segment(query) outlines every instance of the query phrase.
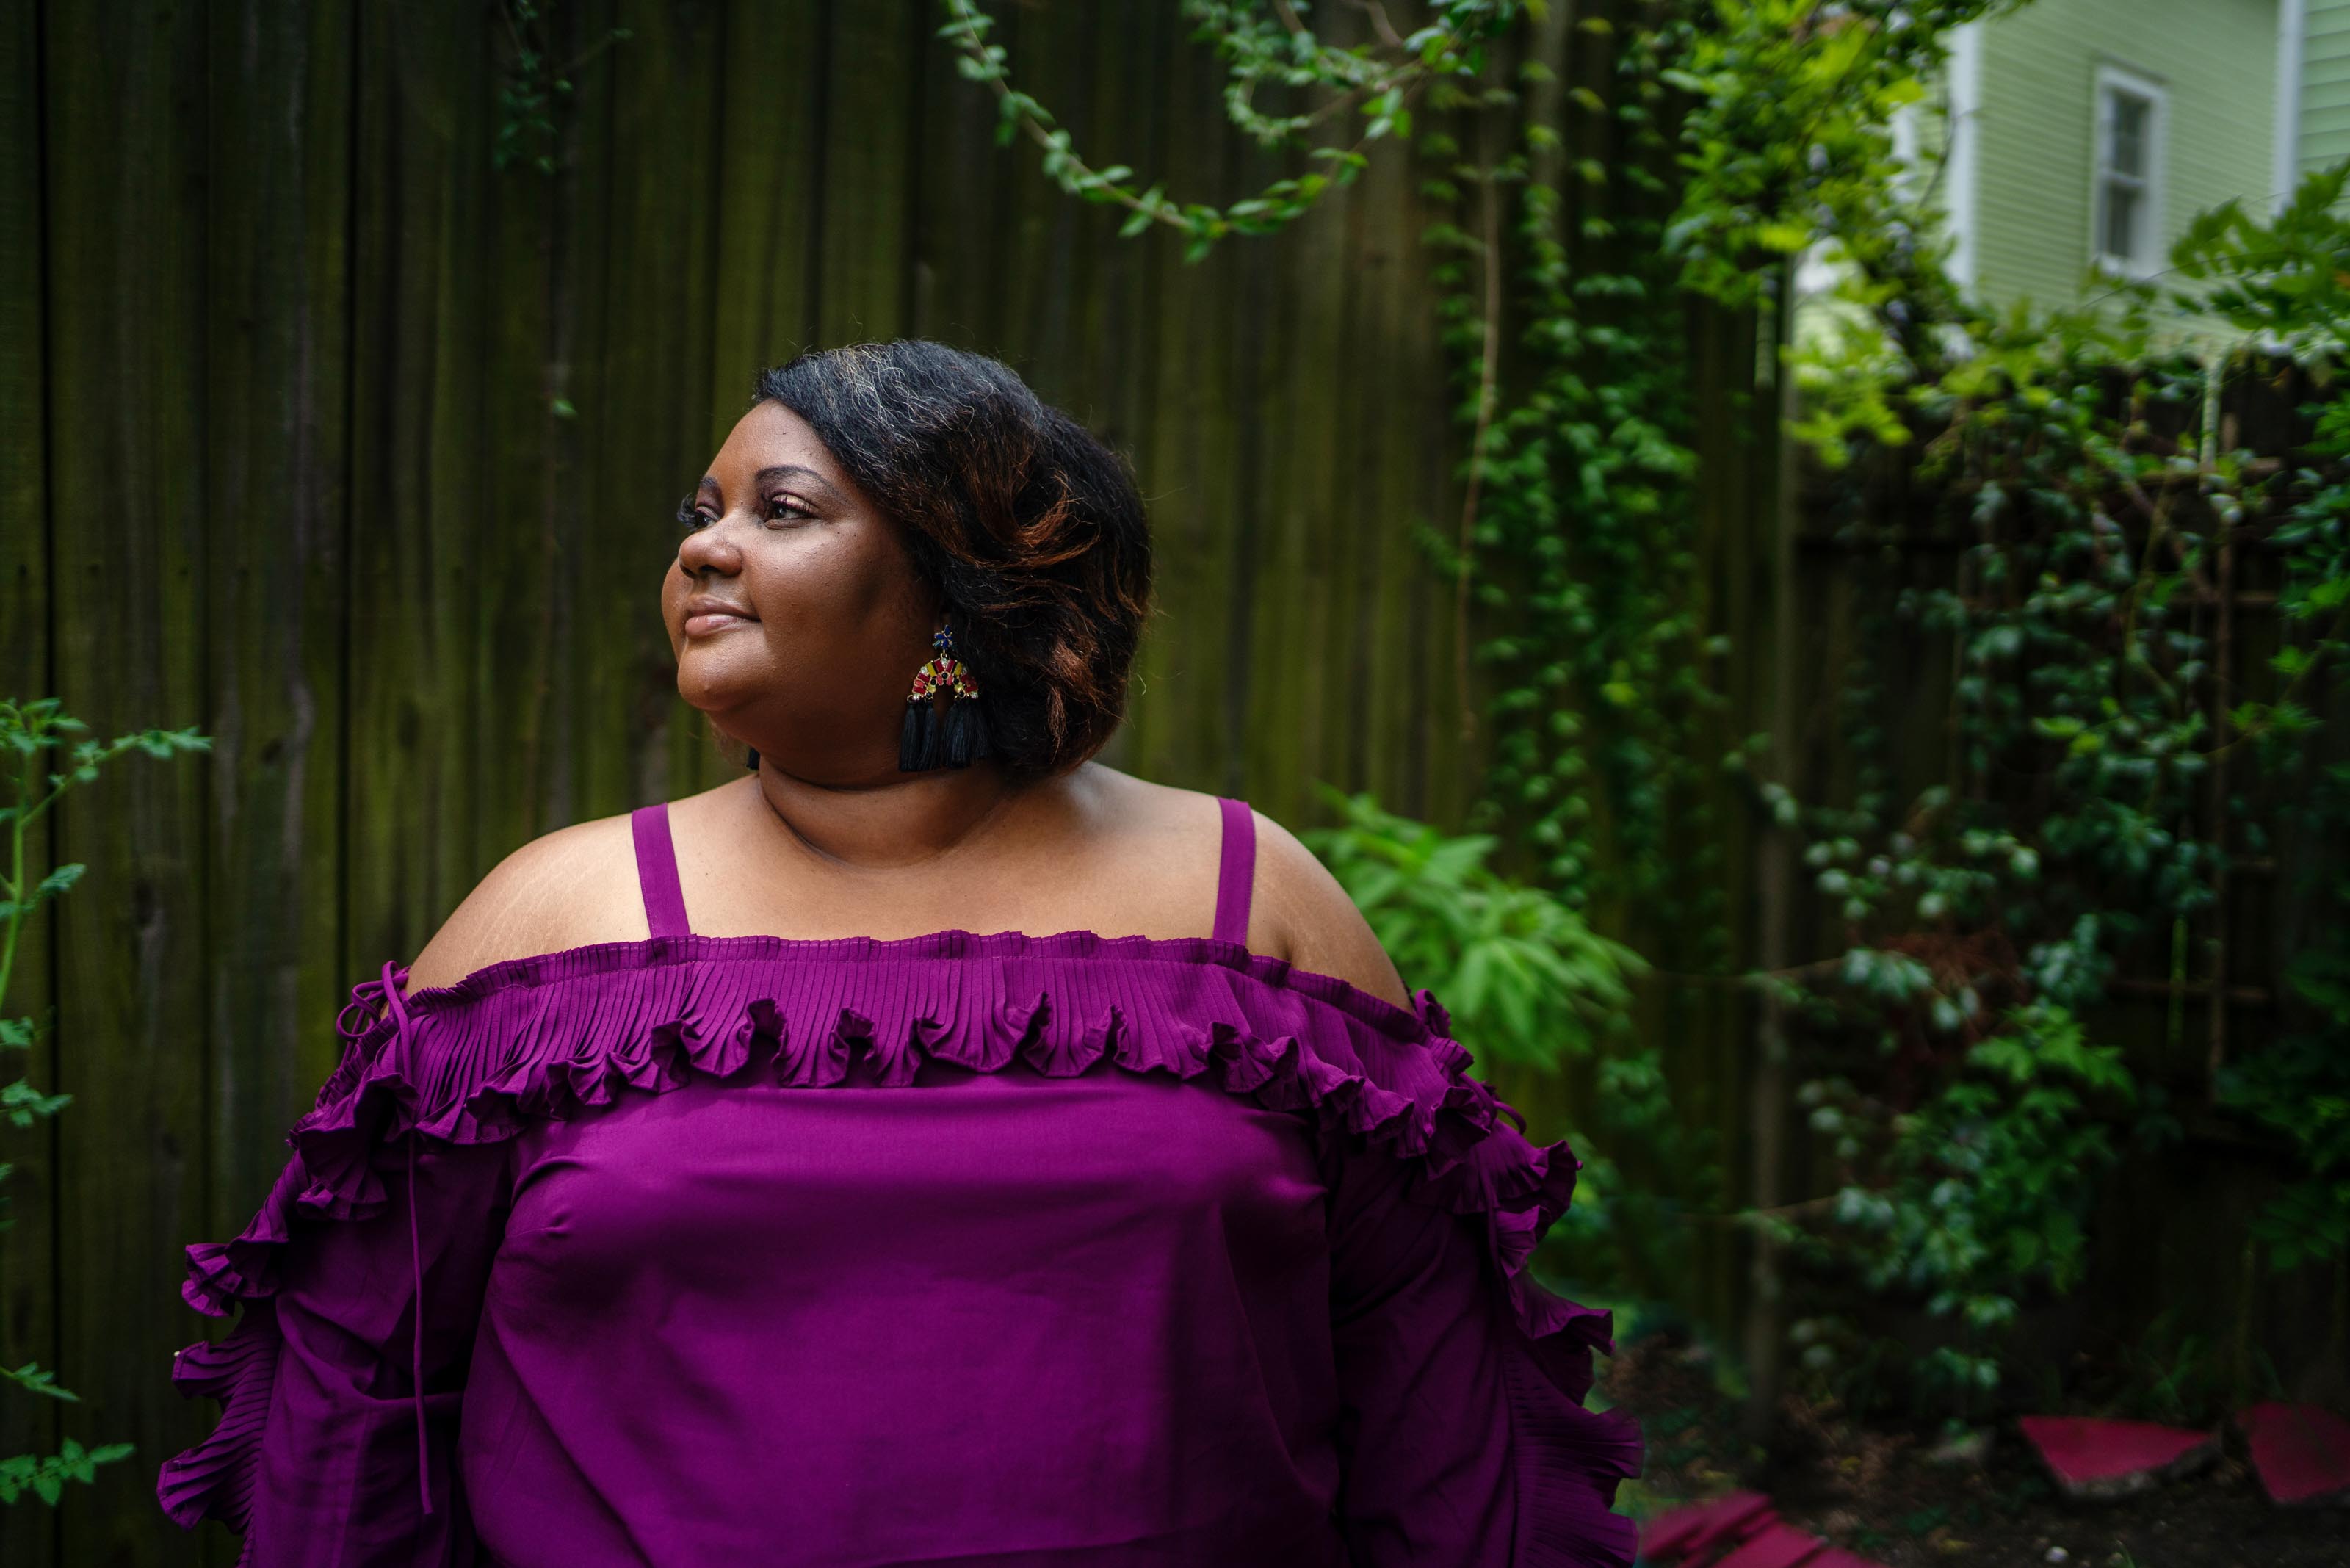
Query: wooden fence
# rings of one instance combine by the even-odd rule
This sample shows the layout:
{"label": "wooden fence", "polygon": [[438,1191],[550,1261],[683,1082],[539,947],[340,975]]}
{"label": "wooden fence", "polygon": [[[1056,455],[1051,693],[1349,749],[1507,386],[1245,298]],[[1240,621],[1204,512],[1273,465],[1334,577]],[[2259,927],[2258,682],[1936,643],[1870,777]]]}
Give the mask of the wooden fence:
{"label": "wooden fence", "polygon": [[[992,351],[1138,460],[1158,539],[1161,609],[1140,665],[1134,717],[1105,760],[1155,779],[1236,794],[1302,824],[1318,776],[1439,820],[1456,816],[1475,780],[1451,691],[1451,595],[1417,557],[1408,526],[1457,514],[1456,442],[1419,235],[1431,216],[1400,153],[1278,244],[1233,244],[1194,267],[1165,236],[1120,242],[1112,211],[1074,203],[1040,176],[1031,148],[998,149],[992,98],[955,74],[935,0],[589,0],[547,5],[548,132],[536,132],[509,5],[49,0],[0,15],[0,662],[16,694],[55,693],[99,732],[191,724],[215,737],[208,760],[128,763],[55,816],[47,850],[89,871],[21,954],[11,1011],[57,1006],[61,1051],[35,1068],[76,1098],[52,1130],[6,1137],[14,1229],[0,1236],[0,1355],[58,1367],[82,1405],[0,1400],[0,1454],[52,1449],[58,1434],[136,1441],[139,1454],[60,1509],[0,1510],[0,1561],[14,1564],[227,1561],[161,1521],[148,1493],[156,1463],[207,1431],[214,1413],[167,1386],[171,1354],[207,1327],[177,1300],[182,1243],[239,1230],[284,1158],[283,1137],[331,1065],[345,990],[389,958],[406,959],[504,853],[556,826],[694,790],[726,775],[694,713],[678,701],[656,591],[674,546],[671,511],[748,400],[754,371],[807,346],[918,334]],[[1219,71],[1171,5],[999,6],[1019,78],[1087,141],[1186,191],[1232,197],[1285,171],[1222,119]]]}
{"label": "wooden fence", "polygon": [[[14,1229],[0,1233],[0,1356],[57,1367],[80,1407],[0,1399],[0,1455],[51,1448],[60,1434],[137,1442],[138,1457],[50,1510],[0,1510],[0,1563],[228,1562],[232,1543],[169,1528],[148,1494],[156,1464],[208,1430],[213,1411],[169,1389],[171,1354],[206,1328],[178,1299],[182,1244],[238,1231],[282,1163],[282,1138],[332,1064],[345,991],[388,959],[409,959],[491,864],[530,837],[726,777],[698,717],[678,701],[656,591],[674,546],[671,510],[747,401],[754,370],[810,345],[922,335],[993,352],[1137,459],[1159,544],[1160,604],[1111,763],[1162,781],[1240,794],[1296,826],[1315,820],[1312,781],[1375,790],[1396,810],[1456,823],[1479,780],[1453,695],[1451,594],[1411,544],[1411,525],[1457,520],[1459,432],[1420,233],[1436,217],[1401,148],[1295,230],[1185,265],[1166,236],[1119,241],[1117,212],[1072,202],[994,137],[992,99],[954,72],[934,0],[576,0],[534,23],[505,0],[301,6],[286,0],[40,0],[0,15],[0,674],[16,694],[55,693],[100,732],[192,724],[215,738],[210,757],[166,766],[134,759],[52,818],[47,851],[89,872],[22,952],[10,1012],[56,1007],[62,1047],[34,1068],[76,1098],[53,1127],[5,1137]],[[1833,557],[1783,527],[1773,454],[1753,442],[1754,321],[1696,313],[1704,618],[1740,649],[1724,737],[1778,727],[1804,742],[1794,683],[1850,610]],[[1171,3],[1004,4],[995,5],[1016,78],[1103,157],[1163,174],[1178,195],[1231,199],[1287,171],[1223,120],[1218,71]],[[1735,993],[1696,987],[1649,999],[1685,1106],[1748,1168],[1750,1018]],[[1773,844],[1725,811],[1739,958],[1793,940],[1787,883],[1757,875]],[[1723,1239],[1695,1249],[1689,1303],[1727,1324],[1742,1298],[1740,1254]],[[1570,83],[1607,88],[1604,55],[1567,56],[1565,6],[1535,38]],[[1542,1119],[1573,1090],[1506,1084]],[[553,69],[519,75],[516,40],[544,41]]]}

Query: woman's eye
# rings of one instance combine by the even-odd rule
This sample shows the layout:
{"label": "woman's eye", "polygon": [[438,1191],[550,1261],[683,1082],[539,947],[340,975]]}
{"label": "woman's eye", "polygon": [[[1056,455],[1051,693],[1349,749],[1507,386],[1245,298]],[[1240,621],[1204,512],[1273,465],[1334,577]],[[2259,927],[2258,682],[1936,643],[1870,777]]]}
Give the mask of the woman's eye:
{"label": "woman's eye", "polygon": [[768,498],[768,514],[771,518],[808,518],[816,515],[815,511],[795,497],[785,494],[777,494]]}
{"label": "woman's eye", "polygon": [[682,530],[691,532],[707,523],[717,521],[715,516],[700,509],[692,497],[689,497],[680,503],[676,514],[677,520]]}

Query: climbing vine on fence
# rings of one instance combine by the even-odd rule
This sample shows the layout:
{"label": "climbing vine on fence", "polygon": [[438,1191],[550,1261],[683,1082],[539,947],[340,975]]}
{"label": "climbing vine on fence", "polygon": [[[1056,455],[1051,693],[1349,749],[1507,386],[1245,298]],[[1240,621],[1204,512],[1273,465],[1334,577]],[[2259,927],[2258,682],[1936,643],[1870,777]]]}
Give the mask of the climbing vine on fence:
{"label": "climbing vine on fence", "polygon": [[[210,749],[210,739],[191,730],[147,730],[103,742],[84,738],[88,725],[63,711],[57,698],[10,699],[0,700],[0,755],[12,764],[0,778],[0,1010],[5,1008],[26,923],[76,888],[86,867],[73,862],[43,870],[36,826],[64,795],[96,782],[101,770],[135,753],[165,759]],[[130,1444],[112,1442],[87,1446],[71,1436],[61,1438],[57,1453],[0,1454],[0,1505],[14,1505],[27,1493],[50,1506],[58,1503],[68,1482],[92,1484],[99,1467],[120,1462],[134,1452]],[[42,1017],[0,1013],[0,1064],[17,1056],[26,1066],[0,1090],[0,1121],[22,1133],[51,1119],[71,1106],[71,1095],[47,1092],[32,1081],[32,1062],[46,1044],[56,1049],[54,1002]],[[0,1363],[1,1395],[78,1404],[78,1397],[49,1369],[29,1361],[12,1369]],[[0,1230],[9,1226],[7,1193],[0,1189]],[[13,1173],[13,1163],[0,1162],[0,1185]],[[64,771],[48,771],[53,753]]]}
{"label": "climbing vine on fence", "polygon": [[[1488,808],[1519,825],[1549,879],[1583,899],[1604,877],[1615,897],[1662,913],[1659,925],[1703,934],[1676,959],[1685,967],[1715,969],[1728,959],[1711,784],[1722,760],[1705,721],[1722,708],[1719,672],[1736,650],[1700,620],[1688,298],[1775,310],[1786,258],[1844,234],[1881,265],[1923,242],[1913,223],[1887,223],[1896,168],[1887,123],[1939,57],[1949,29],[1999,7],[2000,0],[1823,6],[1814,0],[1718,0],[1632,9],[1640,26],[1614,48],[1615,92],[1567,95],[1568,111],[1599,120],[1601,156],[1559,157],[1557,132],[1538,115],[1520,116],[1518,149],[1487,169],[1460,163],[1438,189],[1448,195],[1516,191],[1522,285],[1505,302],[1471,264],[1489,244],[1455,224],[1430,236],[1456,254],[1438,265],[1462,398],[1477,519],[1464,555],[1482,578],[1482,659],[1498,678]],[[1511,315],[1514,395],[1492,407],[1498,317]],[[1758,413],[1752,433],[1771,438],[1772,416]]]}
{"label": "climbing vine on fence", "polygon": [[[1845,805],[1805,812],[1816,890],[1851,944],[1841,957],[1783,981],[1809,1023],[1809,1103],[1847,1184],[1804,1220],[1812,1253],[1948,1321],[1951,1334],[1910,1369],[1946,1409],[1962,1413],[2001,1385],[2001,1334],[2032,1301],[2075,1283],[2099,1188],[2081,1179],[2180,1129],[2164,1088],[2228,1063],[2226,883],[2235,866],[2281,857],[2282,823],[2339,909],[2341,868],[2318,853],[2345,825],[2338,778],[2308,762],[2343,653],[2350,419],[2331,394],[2301,410],[2315,431],[2295,463],[2241,445],[2221,412],[2242,385],[2304,380],[2323,391],[2342,346],[2345,170],[2314,175],[2273,220],[2223,206],[2189,228],[2163,282],[2118,287],[2085,309],[1988,316],[1946,288],[1930,248],[1900,259],[1930,285],[1915,290],[1874,257],[1856,264],[1843,302],[1866,327],[1824,336],[1813,357],[1813,436],[1850,479],[1857,558],[1898,564],[1917,526],[1871,518],[1864,498],[1872,460],[1907,463],[1937,505],[1929,533],[1960,546],[1951,578],[1919,585],[1885,570],[1846,705],[1858,786]],[[2336,920],[2320,916],[2294,973],[2303,1023],[2288,1039],[2205,1081],[2221,1103],[2282,1134],[2303,1172],[2261,1229],[2277,1262],[2338,1255],[2350,1225],[2350,1031]],[[1947,772],[1922,793],[1899,791],[1887,697],[1869,681],[1937,638],[1954,660]],[[2168,999],[2159,1041],[2133,1073],[2097,1028],[2118,1023],[2116,983],[2133,975]],[[2248,582],[2280,579],[2281,633],[2267,672],[2244,657],[2235,623]],[[1851,1314],[1831,1295],[1829,1312],[1798,1325],[1816,1370],[1850,1371]]]}
{"label": "climbing vine on fence", "polygon": [[[1572,903],[1587,904],[1606,887],[1659,910],[1716,881],[1702,866],[1667,852],[1667,826],[1678,820],[1683,846],[1704,846],[1702,774],[1692,739],[1699,717],[1719,705],[1689,587],[1697,571],[1685,327],[1658,240],[1671,206],[1669,140],[1646,112],[1624,117],[1614,159],[1567,158],[1556,131],[1521,105],[1549,72],[1539,61],[1503,105],[1515,145],[1487,164],[1467,158],[1451,137],[1430,137],[1421,151],[1447,161],[1428,187],[1461,214],[1428,233],[1455,375],[1471,501],[1445,568],[1471,584],[1477,661],[1489,670],[1492,764],[1478,816],[1517,833],[1532,867]],[[1661,95],[1634,89],[1627,107],[1644,109]]]}
{"label": "climbing vine on fence", "polygon": [[[1232,120],[1263,146],[1296,148],[1315,168],[1274,182],[1255,196],[1224,205],[1169,196],[1160,182],[1145,187],[1130,166],[1094,167],[1047,108],[1010,80],[1008,48],[990,39],[995,20],[974,0],[942,0],[948,21],[936,31],[955,48],[959,75],[989,87],[998,98],[997,145],[1024,133],[1043,151],[1042,171],[1072,197],[1130,210],[1120,234],[1128,238],[1159,224],[1187,235],[1186,260],[1197,262],[1225,236],[1270,234],[1297,219],[1331,191],[1350,184],[1367,164],[1366,145],[1411,132],[1410,99],[1434,83],[1477,77],[1486,66],[1488,42],[1513,21],[1521,7],[1511,0],[1435,0],[1432,22],[1406,36],[1397,32],[1378,5],[1378,36],[1369,43],[1342,49],[1320,39],[1301,18],[1307,6],[1182,0],[1181,14],[1199,24],[1193,37],[1211,44],[1228,67],[1227,109]],[[1273,115],[1259,109],[1254,96],[1265,87],[1326,90],[1326,101],[1300,112]],[[1349,109],[1362,119],[1357,136],[1348,146],[1315,146],[1311,135],[1326,123],[1347,124]]]}

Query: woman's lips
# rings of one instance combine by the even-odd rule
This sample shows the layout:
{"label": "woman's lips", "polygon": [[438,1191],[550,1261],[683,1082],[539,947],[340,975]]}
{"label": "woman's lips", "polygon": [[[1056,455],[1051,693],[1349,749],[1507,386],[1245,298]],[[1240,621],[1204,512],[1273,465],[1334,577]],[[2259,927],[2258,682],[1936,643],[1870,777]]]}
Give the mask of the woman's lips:
{"label": "woman's lips", "polygon": [[731,613],[705,612],[688,615],[683,623],[683,632],[689,637],[708,635],[733,627],[754,624],[754,618]]}

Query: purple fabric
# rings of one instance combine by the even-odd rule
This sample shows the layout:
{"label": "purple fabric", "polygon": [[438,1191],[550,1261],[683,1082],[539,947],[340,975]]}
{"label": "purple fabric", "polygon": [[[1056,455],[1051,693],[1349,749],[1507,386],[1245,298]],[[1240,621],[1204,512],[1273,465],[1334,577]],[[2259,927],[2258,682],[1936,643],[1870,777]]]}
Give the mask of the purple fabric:
{"label": "purple fabric", "polygon": [[666,802],[636,809],[631,815],[631,827],[641,892],[650,938],[685,936],[690,931],[668,819]]}
{"label": "purple fabric", "polygon": [[1253,812],[1245,802],[1220,795],[1221,835],[1217,898],[1211,929],[1212,938],[1245,946],[1254,866],[1254,836]]}
{"label": "purple fabric", "polygon": [[[242,1236],[190,1248],[189,1303],[241,1320],[227,1338],[181,1352],[174,1381],[224,1403],[213,1437],[162,1465],[158,1496],[182,1525],[213,1517],[245,1533],[245,1563],[560,1565],[738,1563],[1625,1565],[1633,1543],[1612,1494],[1639,1466],[1637,1429],[1582,1405],[1608,1318],[1544,1292],[1525,1264],[1575,1185],[1569,1149],[1527,1143],[1423,989],[1407,1009],[1218,937],[1164,940],[947,930],[899,940],[699,937],[655,908],[676,892],[664,808],[637,837],[651,936],[506,961],[401,1000],[396,966],[353,990],[344,1060],[290,1137],[295,1157]],[[1227,805],[1216,930],[1245,930],[1252,819]]]}

